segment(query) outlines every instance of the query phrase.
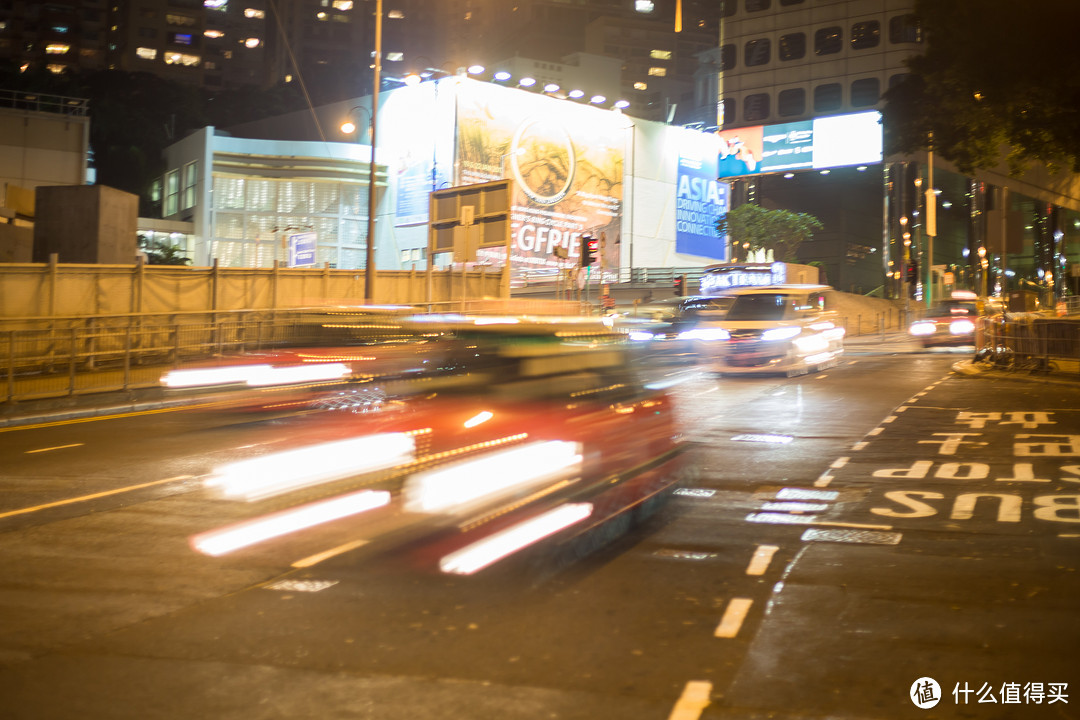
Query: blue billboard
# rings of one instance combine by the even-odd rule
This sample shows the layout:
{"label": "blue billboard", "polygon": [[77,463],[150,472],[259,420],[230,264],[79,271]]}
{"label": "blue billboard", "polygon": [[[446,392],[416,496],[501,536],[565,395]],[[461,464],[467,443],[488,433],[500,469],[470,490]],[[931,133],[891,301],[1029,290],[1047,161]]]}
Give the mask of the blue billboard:
{"label": "blue billboard", "polygon": [[676,252],[725,261],[728,255],[726,239],[721,237],[717,228],[718,219],[727,213],[729,205],[729,184],[718,181],[717,146],[700,133],[693,133],[692,139],[688,138],[683,142],[678,159],[676,206]]}

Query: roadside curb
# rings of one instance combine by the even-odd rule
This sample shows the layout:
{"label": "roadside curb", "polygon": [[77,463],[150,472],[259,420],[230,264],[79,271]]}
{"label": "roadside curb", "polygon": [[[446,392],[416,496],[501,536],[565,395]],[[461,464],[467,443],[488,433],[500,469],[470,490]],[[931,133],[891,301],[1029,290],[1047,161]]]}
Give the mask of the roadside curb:
{"label": "roadside curb", "polygon": [[64,422],[64,421],[146,411],[172,409],[207,401],[214,399],[206,396],[197,396],[171,399],[147,400],[138,400],[101,406],[92,406],[53,410],[29,411],[25,414],[0,417],[0,430],[9,429],[29,425]]}

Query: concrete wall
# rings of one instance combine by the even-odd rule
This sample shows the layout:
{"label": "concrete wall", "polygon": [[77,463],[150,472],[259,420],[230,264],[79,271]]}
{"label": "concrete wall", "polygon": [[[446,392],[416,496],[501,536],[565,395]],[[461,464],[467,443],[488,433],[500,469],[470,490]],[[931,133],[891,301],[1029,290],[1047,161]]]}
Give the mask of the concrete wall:
{"label": "concrete wall", "polygon": [[57,253],[61,262],[77,263],[129,264],[135,260],[137,249],[138,196],[106,186],[95,185],[91,186],[57,186],[37,188],[33,261],[47,262],[51,254]]}
{"label": "concrete wall", "polygon": [[11,184],[31,189],[41,185],[78,185],[86,182],[86,168],[89,144],[89,117],[15,109],[0,108],[0,185]]}
{"label": "concrete wall", "polygon": [[33,232],[31,228],[8,223],[0,222],[0,263],[26,263],[31,261],[33,246]]}

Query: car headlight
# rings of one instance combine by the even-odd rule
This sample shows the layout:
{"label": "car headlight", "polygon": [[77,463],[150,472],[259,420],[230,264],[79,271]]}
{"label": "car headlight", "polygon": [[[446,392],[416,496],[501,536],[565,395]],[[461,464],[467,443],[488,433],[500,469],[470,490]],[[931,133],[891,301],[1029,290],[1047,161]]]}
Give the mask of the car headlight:
{"label": "car headlight", "polygon": [[793,342],[798,349],[804,353],[817,353],[827,350],[829,345],[828,340],[821,334],[814,334],[797,338]]}
{"label": "car headlight", "polygon": [[915,322],[910,326],[909,331],[910,334],[916,336],[923,336],[932,335],[936,330],[936,324],[931,321]]}
{"label": "car headlight", "polygon": [[963,319],[951,321],[949,328],[951,334],[956,335],[964,335],[973,333],[975,328],[974,324],[971,320]]}
{"label": "car headlight", "polygon": [[727,330],[720,328],[696,328],[694,329],[685,331],[680,333],[678,337],[683,340],[722,341],[730,340],[730,334]]}
{"label": "car headlight", "polygon": [[797,327],[781,327],[767,330],[762,333],[761,340],[767,342],[785,340],[789,339],[801,334],[803,328]]}
{"label": "car headlight", "polygon": [[651,341],[654,337],[653,333],[644,331],[635,330],[628,333],[628,336],[631,341],[640,342]]}

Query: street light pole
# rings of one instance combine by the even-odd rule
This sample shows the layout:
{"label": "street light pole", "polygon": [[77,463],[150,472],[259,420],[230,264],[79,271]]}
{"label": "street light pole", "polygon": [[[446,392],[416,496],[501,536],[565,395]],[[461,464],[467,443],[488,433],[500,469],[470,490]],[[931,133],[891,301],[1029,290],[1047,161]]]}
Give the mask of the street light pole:
{"label": "street light pole", "polygon": [[374,300],[375,268],[375,226],[376,194],[376,138],[381,68],[382,0],[376,0],[372,101],[370,124],[370,145],[367,236],[366,245],[365,278],[365,301],[369,303]]}

